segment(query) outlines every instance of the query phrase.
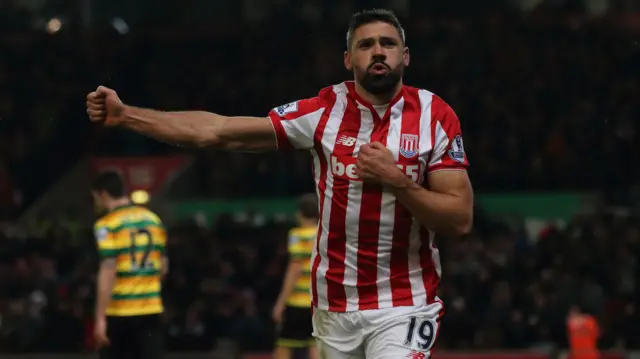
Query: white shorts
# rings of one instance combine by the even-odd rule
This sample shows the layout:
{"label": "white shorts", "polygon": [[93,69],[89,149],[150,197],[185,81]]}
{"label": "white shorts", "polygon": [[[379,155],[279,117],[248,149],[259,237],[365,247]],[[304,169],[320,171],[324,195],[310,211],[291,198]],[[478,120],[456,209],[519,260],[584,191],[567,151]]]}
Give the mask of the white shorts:
{"label": "white shorts", "polygon": [[314,308],[313,319],[314,336],[322,359],[397,359],[401,358],[420,359],[428,359],[437,335],[439,326],[439,320],[443,312],[442,302],[438,301],[432,304],[413,307],[399,307],[383,309],[347,312],[331,312]]}

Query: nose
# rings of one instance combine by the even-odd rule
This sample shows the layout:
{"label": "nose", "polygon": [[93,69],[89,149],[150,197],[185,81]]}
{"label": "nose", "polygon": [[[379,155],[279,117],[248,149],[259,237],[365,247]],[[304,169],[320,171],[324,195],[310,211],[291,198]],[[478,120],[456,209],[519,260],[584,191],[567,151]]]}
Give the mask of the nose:
{"label": "nose", "polygon": [[384,50],[383,46],[378,42],[376,42],[372,49],[373,51],[373,55],[384,55],[383,49]]}

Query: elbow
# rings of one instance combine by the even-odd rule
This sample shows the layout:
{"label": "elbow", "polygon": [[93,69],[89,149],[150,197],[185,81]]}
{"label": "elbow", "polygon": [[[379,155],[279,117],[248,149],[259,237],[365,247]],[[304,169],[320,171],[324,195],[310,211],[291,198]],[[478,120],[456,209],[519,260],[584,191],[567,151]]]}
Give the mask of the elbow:
{"label": "elbow", "polygon": [[472,216],[469,216],[469,218],[465,220],[462,224],[458,226],[456,233],[458,238],[463,238],[471,234],[473,226],[473,220]]}
{"label": "elbow", "polygon": [[222,142],[218,136],[214,135],[206,135],[202,134],[196,138],[194,142],[196,148],[201,149],[215,147],[220,147]]}
{"label": "elbow", "polygon": [[223,129],[229,118],[208,112],[203,114],[205,114],[211,125],[205,128],[193,128],[194,140],[193,142],[197,148],[203,149],[204,148],[229,148],[229,139],[224,134]]}
{"label": "elbow", "polygon": [[471,234],[473,227],[473,216],[470,212],[470,214],[466,215],[459,221],[449,229],[448,233],[450,237],[457,239],[461,239],[466,237]]}

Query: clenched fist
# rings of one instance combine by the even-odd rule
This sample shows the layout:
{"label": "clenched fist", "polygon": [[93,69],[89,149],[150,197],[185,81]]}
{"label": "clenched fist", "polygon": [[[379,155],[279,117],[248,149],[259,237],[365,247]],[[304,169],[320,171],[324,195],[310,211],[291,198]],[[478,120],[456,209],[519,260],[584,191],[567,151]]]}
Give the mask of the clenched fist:
{"label": "clenched fist", "polygon": [[102,123],[107,126],[116,126],[122,122],[125,105],[122,102],[115,91],[109,88],[100,85],[96,90],[88,94],[86,100],[86,110],[90,120],[94,122]]}
{"label": "clenched fist", "polygon": [[407,177],[397,166],[394,158],[391,152],[384,145],[379,142],[374,142],[370,144],[363,144],[360,148],[356,163],[356,175],[366,181],[393,186],[401,186],[407,181]]}

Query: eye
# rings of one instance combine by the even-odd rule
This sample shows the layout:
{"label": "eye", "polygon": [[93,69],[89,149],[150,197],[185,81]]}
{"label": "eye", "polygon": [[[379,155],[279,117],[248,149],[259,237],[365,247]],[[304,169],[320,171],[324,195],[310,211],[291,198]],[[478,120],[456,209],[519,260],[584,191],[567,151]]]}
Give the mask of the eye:
{"label": "eye", "polygon": [[358,47],[361,49],[363,49],[370,48],[372,45],[373,47],[374,41],[371,39],[367,39],[360,42]]}
{"label": "eye", "polygon": [[381,38],[380,41],[380,45],[387,48],[392,48],[397,46],[398,44],[394,39],[388,38]]}

